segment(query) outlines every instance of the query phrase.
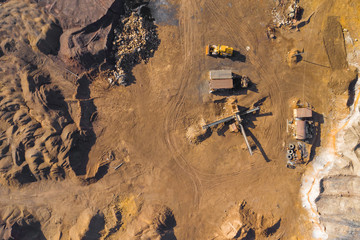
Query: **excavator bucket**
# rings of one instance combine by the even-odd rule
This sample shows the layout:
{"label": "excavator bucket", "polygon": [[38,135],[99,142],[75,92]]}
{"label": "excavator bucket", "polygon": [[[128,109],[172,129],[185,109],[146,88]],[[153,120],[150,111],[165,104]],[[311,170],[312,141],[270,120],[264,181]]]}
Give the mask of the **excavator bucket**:
{"label": "excavator bucket", "polygon": [[210,45],[207,45],[205,51],[207,56],[208,56],[212,55],[210,53]]}

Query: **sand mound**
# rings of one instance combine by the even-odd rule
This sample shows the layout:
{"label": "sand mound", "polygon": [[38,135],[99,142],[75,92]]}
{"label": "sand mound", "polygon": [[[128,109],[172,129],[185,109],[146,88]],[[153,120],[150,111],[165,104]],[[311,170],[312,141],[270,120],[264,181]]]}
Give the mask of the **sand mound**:
{"label": "sand mound", "polygon": [[172,229],[176,226],[176,221],[174,216],[172,212],[168,207],[162,206],[163,207],[158,207],[153,218],[153,219],[152,223],[157,232],[161,235],[166,235],[169,230],[171,233]]}
{"label": "sand mound", "polygon": [[15,207],[10,206],[1,210],[0,215],[0,238],[4,240],[9,240],[13,239],[22,240],[44,240],[46,239],[42,233],[40,224],[38,220],[26,210]]}
{"label": "sand mound", "polygon": [[64,177],[64,171],[62,168],[70,166],[70,152],[76,139],[79,134],[77,127],[69,114],[67,104],[64,102],[62,93],[57,87],[51,84],[50,75],[37,69],[23,68],[19,76],[6,84],[7,91],[0,93],[0,104],[1,108],[0,121],[3,126],[9,125],[9,128],[1,133],[1,145],[0,147],[2,154],[0,162],[2,174],[1,179],[11,185],[15,185],[47,178],[60,179]]}
{"label": "sand mound", "polygon": [[278,239],[279,236],[276,236],[276,230],[280,227],[281,219],[276,218],[270,214],[262,214],[254,212],[248,205],[244,200],[242,203],[237,205],[229,210],[226,216],[223,220],[220,226],[220,234],[214,239],[266,239],[270,238]]}
{"label": "sand mound", "polygon": [[71,240],[92,239],[100,239],[101,235],[100,231],[104,229],[104,225],[105,223],[103,214],[99,212],[95,212],[89,209],[87,209],[82,212],[77,220],[76,224],[70,229],[69,234]]}
{"label": "sand mound", "polygon": [[[118,209],[116,208],[118,212],[116,219],[118,220],[117,227],[109,229],[107,236],[111,236],[115,239],[146,239],[153,240],[158,239],[162,240],[169,239],[176,239],[174,232],[174,228],[176,225],[176,221],[173,213],[171,209],[165,206],[161,205],[147,205],[143,206],[135,212],[131,211],[135,209],[132,206],[133,200],[132,202],[131,198],[121,202]],[[107,221],[106,224],[106,228],[111,225],[109,221],[109,217],[106,217]],[[133,213],[129,215],[129,211]]]}
{"label": "sand mound", "polygon": [[73,172],[77,175],[84,175],[86,166],[86,152],[90,147],[93,136],[90,131],[82,131],[91,128],[90,118],[86,114],[92,114],[95,110],[91,101],[82,101],[77,104],[68,103],[64,98],[73,98],[80,99],[89,98],[89,94],[77,94],[81,92],[88,92],[83,88],[88,88],[87,77],[79,78],[77,87],[65,80],[64,70],[44,54],[56,54],[58,46],[58,27],[54,18],[47,15],[35,4],[17,1],[10,1],[2,6],[0,13],[3,19],[0,40],[3,54],[2,58],[3,62],[0,74],[0,127],[0,181],[4,184],[17,186],[26,183],[44,179],[52,179],[56,180],[64,178],[68,172]]}
{"label": "sand mound", "polygon": [[[125,77],[119,81],[119,76],[126,75],[127,81],[132,78],[131,71],[133,65],[152,56],[159,43],[154,25],[147,15],[151,12],[142,10],[142,6],[146,5],[149,2],[145,0],[129,1],[131,0],[117,1],[112,1],[106,0],[100,1],[88,0],[79,2],[67,0],[59,2],[55,2],[48,0],[38,0],[39,4],[49,11],[58,19],[61,26],[64,31],[60,40],[61,44],[59,55],[63,61],[73,68],[74,71],[80,72],[94,68],[108,60],[111,62],[110,68],[114,70],[116,61],[116,69],[113,81],[126,83]],[[78,9],[87,10],[80,13]],[[139,17],[145,15],[146,17]]]}
{"label": "sand mound", "polygon": [[59,54],[64,61],[78,70],[90,68],[92,66],[96,63],[102,62],[106,56],[106,52],[107,36],[110,31],[113,19],[122,13],[123,4],[119,3],[123,1],[119,1],[107,0],[98,1],[92,0],[76,1],[66,0],[62,1],[42,0],[37,0],[38,4],[42,7],[49,13],[58,19],[60,25],[64,32],[61,36],[60,40],[61,44]]}
{"label": "sand mound", "polygon": [[[327,175],[320,180],[320,190],[319,195],[316,199],[316,205],[320,214],[320,221],[324,226],[329,239],[337,239],[346,238],[350,239],[360,234],[358,226],[360,225],[360,209],[359,204],[360,202],[358,197],[360,193],[359,189],[360,185],[360,158],[359,144],[360,140],[359,135],[360,129],[359,124],[356,120],[352,125],[347,127],[344,132],[339,134],[339,150],[341,150],[341,156],[338,157],[334,165]],[[358,109],[356,114],[358,119]]]}
{"label": "sand mound", "polygon": [[[0,12],[0,16],[2,20],[1,27],[2,33],[0,37],[1,47],[2,50],[6,55],[14,52],[19,48],[17,43],[19,39],[23,39],[27,43],[35,50],[39,50],[46,54],[56,54],[59,49],[59,38],[62,33],[61,28],[55,18],[47,14],[40,8],[36,4],[32,4],[27,1],[10,1],[2,5],[2,9]],[[10,35],[14,38],[9,38]]]}
{"label": "sand mound", "polygon": [[204,119],[203,118],[197,123],[192,125],[187,129],[186,134],[187,139],[192,143],[197,144],[201,142],[207,138],[210,133],[211,130],[209,129],[206,130],[202,128],[206,123]]}
{"label": "sand mound", "polygon": [[292,49],[292,50],[288,52],[287,59],[288,64],[290,67],[294,67],[299,61],[301,61],[302,58],[300,54],[300,51],[296,49]]}

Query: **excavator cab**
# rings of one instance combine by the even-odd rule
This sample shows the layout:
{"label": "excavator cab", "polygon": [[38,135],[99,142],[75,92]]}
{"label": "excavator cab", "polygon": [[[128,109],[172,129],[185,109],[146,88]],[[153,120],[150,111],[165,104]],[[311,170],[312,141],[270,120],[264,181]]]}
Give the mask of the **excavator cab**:
{"label": "excavator cab", "polygon": [[228,47],[230,46],[219,45],[220,50],[219,53],[222,56],[228,56],[228,57],[232,56],[233,52],[233,48]]}
{"label": "excavator cab", "polygon": [[211,56],[222,56],[229,57],[233,55],[233,48],[229,47],[230,46],[220,45],[207,45],[206,48],[206,55]]}

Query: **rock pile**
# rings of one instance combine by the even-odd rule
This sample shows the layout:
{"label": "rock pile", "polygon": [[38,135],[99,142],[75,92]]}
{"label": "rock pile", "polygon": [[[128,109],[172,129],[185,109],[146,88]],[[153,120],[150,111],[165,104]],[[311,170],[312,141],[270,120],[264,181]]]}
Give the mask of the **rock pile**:
{"label": "rock pile", "polygon": [[160,42],[158,38],[156,27],[153,22],[141,16],[136,12],[132,12],[129,17],[121,19],[118,27],[114,29],[113,54],[116,62],[115,69],[112,73],[114,78],[110,78],[109,80],[111,84],[115,84],[128,85],[128,82],[133,66],[143,61],[146,63],[150,57],[152,57]]}

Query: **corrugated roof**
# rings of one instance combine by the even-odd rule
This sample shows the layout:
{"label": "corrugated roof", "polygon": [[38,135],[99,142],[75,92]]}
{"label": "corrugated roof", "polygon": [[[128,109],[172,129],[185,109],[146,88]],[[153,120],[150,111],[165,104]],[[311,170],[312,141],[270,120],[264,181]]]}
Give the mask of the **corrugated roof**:
{"label": "corrugated roof", "polygon": [[218,80],[210,80],[210,85],[209,83],[210,89],[232,89],[233,87],[233,79],[220,79]]}
{"label": "corrugated roof", "polygon": [[306,124],[304,120],[297,120],[295,121],[296,129],[296,139],[301,140],[305,140],[306,138]]}
{"label": "corrugated roof", "polygon": [[209,73],[210,79],[227,79],[232,78],[232,71],[230,70],[211,70]]}
{"label": "corrugated roof", "polygon": [[307,108],[298,108],[294,109],[294,117],[297,118],[308,118],[312,117],[312,110]]}

